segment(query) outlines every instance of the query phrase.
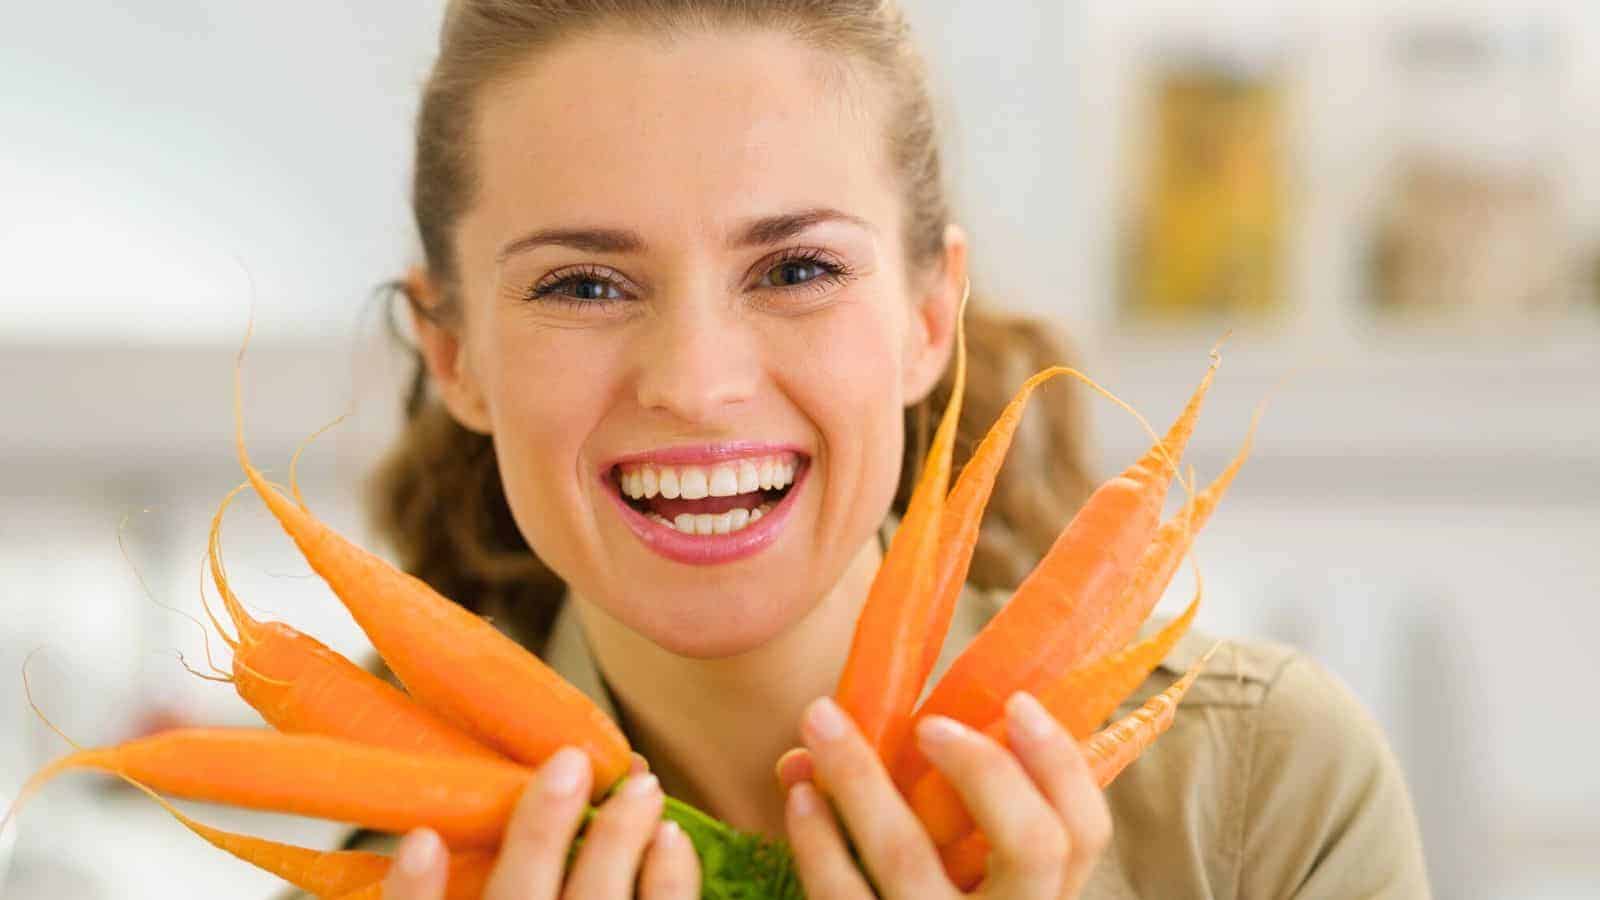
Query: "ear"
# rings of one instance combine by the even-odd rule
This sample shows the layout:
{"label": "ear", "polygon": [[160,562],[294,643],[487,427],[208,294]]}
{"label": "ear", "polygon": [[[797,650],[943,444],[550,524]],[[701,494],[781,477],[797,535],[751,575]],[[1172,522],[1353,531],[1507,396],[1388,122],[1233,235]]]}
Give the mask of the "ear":
{"label": "ear", "polygon": [[424,270],[418,267],[409,272],[406,281],[412,325],[429,375],[449,413],[463,427],[482,434],[490,434],[492,430],[481,386],[467,361],[460,325],[449,323],[435,312],[442,309],[439,293]]}
{"label": "ear", "polygon": [[949,364],[954,342],[955,322],[961,299],[967,286],[967,238],[963,229],[952,223],[945,227],[941,267],[926,281],[915,307],[903,372],[903,392],[907,406],[918,403],[930,393]]}

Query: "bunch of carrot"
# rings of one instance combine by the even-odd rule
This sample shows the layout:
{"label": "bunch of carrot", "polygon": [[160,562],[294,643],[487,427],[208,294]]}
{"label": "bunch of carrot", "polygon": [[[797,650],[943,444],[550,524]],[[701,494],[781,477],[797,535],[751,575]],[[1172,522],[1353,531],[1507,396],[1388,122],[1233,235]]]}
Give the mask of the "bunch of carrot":
{"label": "bunch of carrot", "polygon": [[1030,691],[1076,739],[1103,788],[1174,722],[1176,707],[1209,659],[1209,653],[1171,687],[1122,721],[1094,731],[1142,682],[1187,630],[1199,606],[1200,588],[1184,613],[1158,632],[1130,645],[1249,453],[1250,437],[1224,472],[1200,493],[1193,492],[1178,513],[1162,523],[1163,504],[1219,362],[1218,352],[1180,416],[1138,461],[1097,488],[1004,607],[959,655],[921,704],[917,701],[938,657],[976,544],[981,515],[1030,394],[1059,374],[1074,377],[1126,408],[1123,402],[1077,370],[1057,366],[1036,373],[1019,389],[950,487],[954,437],[964,389],[964,352],[959,331],[955,384],[903,518],[869,592],[835,696],[866,736],[940,849],[948,874],[959,887],[970,888],[983,878],[988,846],[953,788],[908,739],[917,721],[928,714],[949,717],[1004,742],[1003,704],[1015,691]]}
{"label": "bunch of carrot", "polygon": [[[618,727],[578,690],[494,627],[330,529],[307,509],[290,468],[289,496],[252,465],[245,447],[235,367],[235,440],[246,482],[224,497],[211,523],[208,568],[234,634],[205,606],[214,627],[233,652],[231,672],[214,668],[273,729],[181,729],[103,749],[77,750],[32,777],[6,819],[45,781],[65,770],[91,768],[118,774],[150,793],[201,838],[319,897],[378,898],[390,857],[357,851],[321,852],[213,829],[180,814],[155,793],[322,818],[398,833],[426,825],[437,831],[452,851],[451,898],[479,897],[512,806],[539,764],[560,747],[575,745],[591,759],[597,800],[630,774],[631,749]],[[1172,722],[1173,711],[1198,671],[1190,673],[1132,717],[1090,734],[1144,678],[1193,620],[1199,594],[1184,615],[1147,640],[1129,645],[1243,460],[1249,443],[1225,473],[1163,525],[1162,503],[1215,368],[1216,358],[1177,423],[1139,461],[1096,491],[1006,607],[962,654],[920,707],[915,704],[941,647],[976,541],[981,514],[1030,393],[1047,380],[1066,373],[1106,393],[1081,373],[1059,366],[1040,372],[1024,384],[946,494],[965,374],[964,342],[958,331],[956,384],[907,510],[870,591],[837,692],[939,845],[952,878],[965,887],[981,880],[987,847],[953,790],[907,740],[917,718],[939,713],[1003,738],[1001,704],[1015,690],[1031,690],[1082,743],[1101,785],[1107,784]],[[398,689],[286,623],[253,619],[230,587],[221,553],[220,528],[228,503],[247,486],[254,489],[311,565],[346,606],[405,689]],[[785,846],[732,829],[669,796],[664,814],[685,830],[701,858],[704,898],[796,898],[802,895]]]}

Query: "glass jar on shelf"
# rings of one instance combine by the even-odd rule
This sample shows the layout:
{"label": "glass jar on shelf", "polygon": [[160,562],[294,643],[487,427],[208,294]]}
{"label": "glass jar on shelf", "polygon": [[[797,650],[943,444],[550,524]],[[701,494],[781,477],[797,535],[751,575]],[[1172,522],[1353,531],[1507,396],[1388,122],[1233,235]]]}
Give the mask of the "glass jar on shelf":
{"label": "glass jar on shelf", "polygon": [[1386,101],[1392,153],[1371,247],[1369,281],[1373,311],[1385,322],[1499,331],[1510,324],[1563,310],[1571,298],[1569,239],[1562,197],[1559,45],[1554,23],[1527,15],[1497,22],[1466,18],[1409,22],[1396,28],[1385,52],[1391,88]]}

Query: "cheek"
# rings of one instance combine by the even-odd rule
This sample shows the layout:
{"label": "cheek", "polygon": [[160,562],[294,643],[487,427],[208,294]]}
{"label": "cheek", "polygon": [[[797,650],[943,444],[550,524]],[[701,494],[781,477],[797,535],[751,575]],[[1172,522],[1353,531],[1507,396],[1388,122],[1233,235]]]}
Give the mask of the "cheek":
{"label": "cheek", "polygon": [[575,515],[587,487],[581,454],[584,444],[609,406],[616,387],[607,380],[618,370],[607,357],[612,351],[605,340],[574,340],[572,334],[548,335],[501,323],[498,333],[504,336],[485,355],[485,385],[499,466],[511,511],[526,539],[552,567],[571,557],[579,534],[588,529]]}

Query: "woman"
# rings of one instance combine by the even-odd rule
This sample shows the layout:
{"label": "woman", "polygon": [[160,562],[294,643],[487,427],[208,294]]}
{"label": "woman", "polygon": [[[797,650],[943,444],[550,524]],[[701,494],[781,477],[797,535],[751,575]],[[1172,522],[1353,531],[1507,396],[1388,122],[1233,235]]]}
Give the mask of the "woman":
{"label": "woman", "polygon": [[[583,755],[567,750],[547,761],[517,810],[490,885],[490,900],[698,896],[696,859],[682,834],[658,821],[663,789],[742,827],[789,839],[810,897],[867,897],[868,879],[887,897],[950,897],[934,848],[848,720],[828,701],[932,409],[942,406],[968,245],[946,208],[932,111],[921,65],[894,3],[858,0],[455,0],[419,117],[414,203],[427,266],[407,287],[422,359],[408,430],[379,480],[377,518],[410,569],[518,636],[615,715],[649,767],[603,805],[570,869],[563,867],[592,778]],[[983,896],[1057,898],[1127,896],[1418,896],[1426,893],[1410,801],[1380,735],[1329,676],[1281,648],[1245,645],[1193,690],[1171,734],[1103,796],[1069,739],[1025,694],[1008,703],[1011,750],[943,719],[926,722],[916,737],[981,819],[995,848]],[[1046,428],[1023,439],[991,506],[964,615],[945,651],[957,651],[1059,530],[1088,487],[1068,398],[1053,388],[1035,403]],[[1062,357],[1032,324],[991,317],[968,310],[972,378],[962,445],[967,447],[1026,373]],[[403,840],[385,895],[393,900],[442,898],[443,856],[436,836],[421,830]],[[773,761],[803,743],[825,797],[804,771],[786,794],[774,789]],[[1160,689],[1192,657],[1200,638],[1183,643],[1143,692]]]}

